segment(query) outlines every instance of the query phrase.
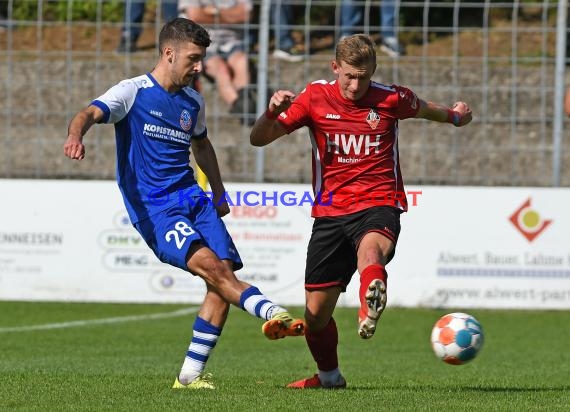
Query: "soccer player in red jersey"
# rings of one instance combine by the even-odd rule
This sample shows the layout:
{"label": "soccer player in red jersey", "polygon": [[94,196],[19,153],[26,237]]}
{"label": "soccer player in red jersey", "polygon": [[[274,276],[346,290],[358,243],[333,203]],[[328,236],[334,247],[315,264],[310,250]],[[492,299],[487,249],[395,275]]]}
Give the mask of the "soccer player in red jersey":
{"label": "soccer player in red jersey", "polygon": [[386,305],[387,263],[393,258],[400,229],[400,213],[408,209],[399,163],[398,146],[398,119],[421,118],[462,127],[472,120],[471,110],[465,102],[456,102],[452,108],[418,98],[410,89],[396,85],[387,86],[370,80],[376,69],[375,45],[367,35],[357,34],[340,40],[336,48],[336,55],[331,64],[337,79],[332,82],[321,80],[310,83],[298,96],[288,90],[279,90],[272,95],[266,113],[258,118],[251,131],[250,140],[254,146],[263,146],[304,126],[309,127],[313,156],[313,185],[316,201],[312,211],[314,222],[312,234],[308,247],[305,277],[306,304],[305,315],[307,344],[318,367],[318,374],[287,385],[293,388],[345,388],[346,382],[339,369],[337,352],[338,332],[332,315],[338,299],[357,269],[360,275],[359,335],[366,340],[373,336],[380,316]]}

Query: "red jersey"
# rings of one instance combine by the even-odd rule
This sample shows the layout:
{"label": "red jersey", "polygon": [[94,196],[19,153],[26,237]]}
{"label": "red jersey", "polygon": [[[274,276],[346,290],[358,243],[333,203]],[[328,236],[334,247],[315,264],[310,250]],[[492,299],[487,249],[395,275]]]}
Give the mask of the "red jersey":
{"label": "red jersey", "polygon": [[400,169],[398,147],[398,119],[414,118],[420,108],[418,98],[411,90],[397,85],[387,86],[372,81],[364,96],[356,102],[342,97],[337,81],[328,82],[321,80],[309,84],[296,98],[289,109],[279,115],[278,120],[288,133],[304,126],[309,127],[312,146],[313,187],[315,200],[312,210],[312,217],[336,216],[354,213],[377,205],[388,205],[407,211],[407,203]]}

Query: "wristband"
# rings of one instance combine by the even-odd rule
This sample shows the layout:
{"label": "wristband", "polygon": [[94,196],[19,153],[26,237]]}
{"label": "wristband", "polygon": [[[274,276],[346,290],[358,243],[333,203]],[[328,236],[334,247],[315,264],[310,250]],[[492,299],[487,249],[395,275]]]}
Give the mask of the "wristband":
{"label": "wristband", "polygon": [[264,114],[265,117],[270,120],[276,120],[279,115],[272,112],[268,109],[267,109]]}
{"label": "wristband", "polygon": [[447,122],[453,124],[454,126],[458,126],[461,120],[461,114],[458,112],[451,109],[448,109],[447,120]]}

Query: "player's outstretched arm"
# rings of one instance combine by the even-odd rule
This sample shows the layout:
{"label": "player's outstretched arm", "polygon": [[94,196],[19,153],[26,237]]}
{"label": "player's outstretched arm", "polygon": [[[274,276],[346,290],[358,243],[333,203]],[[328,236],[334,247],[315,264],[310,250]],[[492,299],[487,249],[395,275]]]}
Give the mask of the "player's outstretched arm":
{"label": "player's outstretched arm", "polygon": [[444,105],[437,103],[419,99],[420,105],[418,113],[416,114],[416,118],[423,118],[429,120],[445,123],[450,123],[457,127],[465,126],[472,121],[472,112],[468,105],[464,102],[458,101],[450,108]]}
{"label": "player's outstretched arm", "polygon": [[281,113],[290,107],[295,95],[293,92],[284,90],[279,90],[272,95],[268,107],[265,113],[258,118],[252,128],[250,135],[250,143],[255,146],[264,146],[272,142],[283,135],[287,134],[286,130],[279,124],[276,120],[280,113]]}
{"label": "player's outstretched arm", "polygon": [[64,144],[64,155],[72,159],[81,160],[85,157],[85,148],[82,142],[83,141],[83,137],[92,125],[103,119],[104,114],[102,110],[95,106],[91,105],[77,113],[70,122],[68,129],[68,135],[65,143]]}

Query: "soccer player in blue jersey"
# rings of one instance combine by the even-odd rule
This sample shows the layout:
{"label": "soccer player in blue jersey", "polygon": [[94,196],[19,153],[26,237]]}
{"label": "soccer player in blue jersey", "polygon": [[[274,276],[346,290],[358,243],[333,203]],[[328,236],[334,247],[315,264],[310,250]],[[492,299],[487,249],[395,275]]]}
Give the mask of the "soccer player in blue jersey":
{"label": "soccer player in blue jersey", "polygon": [[[214,389],[209,374],[204,374],[205,364],[221,333],[229,311],[229,304],[233,304],[253,315],[266,320],[262,327],[263,333],[270,339],[304,335],[304,322],[299,319],[293,319],[287,311],[264,296],[257,288],[237,279],[234,272],[244,266],[221,217],[230,212],[227,203],[223,202],[225,191],[215,153],[207,134],[204,100],[201,95],[189,87],[194,77],[201,72],[203,59],[211,39],[203,27],[186,18],[178,18],[164,25],[159,36],[159,61],[151,72],[134,78],[121,81],[76,114],[69,124],[67,140],[64,145],[64,154],[71,159],[82,160],[85,156],[83,137],[94,123],[113,123],[115,127],[117,154],[117,179],[131,222],[160,260],[199,276],[206,282],[207,291],[193,327],[193,336],[180,372],[172,388]],[[190,146],[198,166],[206,173],[213,193],[213,201],[199,188],[189,163]]]}

